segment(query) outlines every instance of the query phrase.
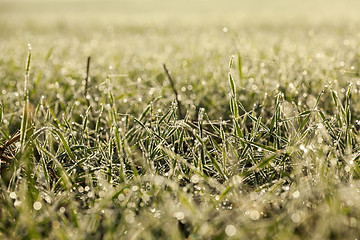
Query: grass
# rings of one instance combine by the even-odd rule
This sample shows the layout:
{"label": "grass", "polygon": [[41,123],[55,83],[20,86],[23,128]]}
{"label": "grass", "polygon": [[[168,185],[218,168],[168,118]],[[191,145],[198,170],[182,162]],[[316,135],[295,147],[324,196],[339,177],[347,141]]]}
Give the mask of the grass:
{"label": "grass", "polygon": [[132,23],[104,24],[62,22],[55,25],[33,22],[21,26],[4,21],[0,41],[0,77],[3,85],[0,94],[0,152],[1,158],[0,237],[4,239],[274,239],[356,239],[360,232],[359,131],[360,52],[357,22],[280,23],[250,22],[227,22],[220,24],[163,23],[158,25]]}

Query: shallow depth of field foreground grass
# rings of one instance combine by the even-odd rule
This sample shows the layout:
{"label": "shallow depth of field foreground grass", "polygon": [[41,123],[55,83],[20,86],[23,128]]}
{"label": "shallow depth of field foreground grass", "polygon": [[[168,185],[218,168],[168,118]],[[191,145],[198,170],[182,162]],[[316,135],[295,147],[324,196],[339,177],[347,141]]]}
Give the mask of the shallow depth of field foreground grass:
{"label": "shallow depth of field foreground grass", "polygon": [[[360,68],[360,46],[359,21],[346,19],[315,21],[252,20],[246,17],[233,22],[230,15],[218,21],[206,19],[195,22],[157,19],[128,22],[119,18],[117,22],[102,21],[50,20],[46,23],[40,19],[12,21],[17,17],[8,2],[8,16],[4,12],[0,24],[0,155],[0,239],[354,239],[360,236]],[[89,55],[89,82],[85,81]],[[27,8],[21,11],[36,11]]]}

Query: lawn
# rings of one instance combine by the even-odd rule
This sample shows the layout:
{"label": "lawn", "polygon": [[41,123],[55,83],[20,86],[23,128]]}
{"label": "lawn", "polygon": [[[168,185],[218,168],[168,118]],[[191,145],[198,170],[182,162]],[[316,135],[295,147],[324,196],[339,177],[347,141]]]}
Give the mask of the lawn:
{"label": "lawn", "polygon": [[360,234],[360,42],[358,9],[360,5],[356,0],[337,1],[255,0],[198,1],[130,0],[113,1],[0,0],[0,166],[0,239],[356,239]]}

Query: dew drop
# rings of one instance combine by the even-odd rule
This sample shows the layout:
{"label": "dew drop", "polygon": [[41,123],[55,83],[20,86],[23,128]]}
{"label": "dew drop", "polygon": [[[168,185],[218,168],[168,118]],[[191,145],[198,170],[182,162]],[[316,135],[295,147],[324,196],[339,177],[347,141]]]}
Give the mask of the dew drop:
{"label": "dew drop", "polygon": [[296,213],[292,214],[291,218],[294,223],[297,223],[301,221],[301,217],[299,213]]}
{"label": "dew drop", "polygon": [[226,225],[225,231],[226,235],[231,237],[235,235],[236,233],[236,227],[233,225],[228,225],[227,227]]}
{"label": "dew drop", "polygon": [[260,213],[256,210],[252,210],[250,213],[250,218],[255,221],[259,219],[260,217]]}
{"label": "dew drop", "polygon": [[298,190],[293,193],[292,194],[293,198],[298,198],[300,196],[300,192]]}
{"label": "dew drop", "polygon": [[63,207],[62,207],[59,209],[60,213],[64,213],[66,209]]}
{"label": "dew drop", "polygon": [[17,196],[15,192],[11,192],[10,195],[9,195],[11,199],[16,199],[17,197]]}
{"label": "dew drop", "polygon": [[195,184],[199,182],[200,180],[199,176],[197,175],[193,175],[191,178],[191,182]]}
{"label": "dew drop", "polygon": [[251,194],[250,192],[250,199],[254,201],[258,199],[259,197],[257,193],[256,192],[252,192]]}
{"label": "dew drop", "polygon": [[38,201],[37,201],[33,204],[33,208],[37,211],[41,209],[42,208],[42,204]]}
{"label": "dew drop", "polygon": [[21,205],[21,201],[17,200],[14,202],[14,206],[17,207]]}
{"label": "dew drop", "polygon": [[179,220],[183,220],[184,218],[185,217],[183,212],[177,212],[174,214],[178,221]]}
{"label": "dew drop", "polygon": [[99,194],[100,199],[101,198],[105,197],[106,193],[105,195],[105,191],[100,191]]}
{"label": "dew drop", "polygon": [[58,221],[54,221],[52,224],[52,228],[55,229],[61,228],[60,227],[60,222]]}
{"label": "dew drop", "polygon": [[124,201],[125,199],[125,195],[124,194],[120,194],[118,197],[119,202],[120,201]]}
{"label": "dew drop", "polygon": [[132,214],[128,214],[125,216],[125,220],[127,223],[131,223],[130,224],[134,222],[134,220],[135,220],[133,215]]}

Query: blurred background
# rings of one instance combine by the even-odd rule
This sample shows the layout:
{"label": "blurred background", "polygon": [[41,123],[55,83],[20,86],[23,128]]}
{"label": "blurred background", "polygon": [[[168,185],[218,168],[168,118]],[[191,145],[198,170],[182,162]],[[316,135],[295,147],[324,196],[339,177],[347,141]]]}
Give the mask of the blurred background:
{"label": "blurred background", "polygon": [[344,0],[340,1],[332,0],[226,0],[219,1],[215,0],[105,0],[0,0],[0,17],[1,21],[8,21],[14,24],[20,24],[26,21],[34,21],[44,25],[53,21],[69,21],[81,23],[88,21],[119,23],[157,23],[161,24],[162,21],[172,21],[175,23],[180,23],[195,24],[199,21],[217,22],[222,21],[258,21],[262,22],[267,21],[325,21],[329,22],[350,21],[359,19],[360,0]]}

